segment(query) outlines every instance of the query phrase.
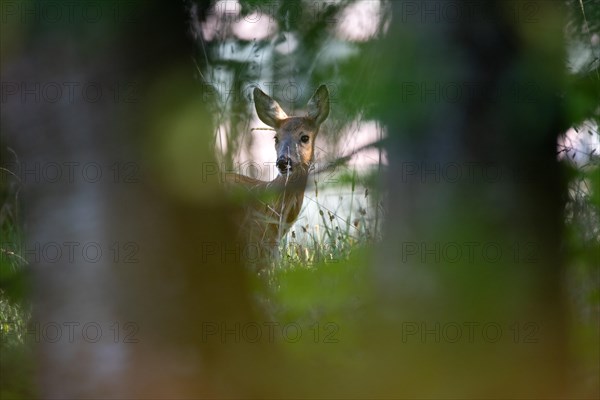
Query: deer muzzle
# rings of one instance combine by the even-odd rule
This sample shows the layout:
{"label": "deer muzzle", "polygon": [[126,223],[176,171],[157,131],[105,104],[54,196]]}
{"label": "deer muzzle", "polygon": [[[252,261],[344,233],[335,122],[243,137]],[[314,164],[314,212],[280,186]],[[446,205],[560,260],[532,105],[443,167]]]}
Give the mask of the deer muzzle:
{"label": "deer muzzle", "polygon": [[290,158],[286,156],[282,156],[277,159],[276,164],[277,167],[282,175],[286,174],[292,170],[292,162]]}

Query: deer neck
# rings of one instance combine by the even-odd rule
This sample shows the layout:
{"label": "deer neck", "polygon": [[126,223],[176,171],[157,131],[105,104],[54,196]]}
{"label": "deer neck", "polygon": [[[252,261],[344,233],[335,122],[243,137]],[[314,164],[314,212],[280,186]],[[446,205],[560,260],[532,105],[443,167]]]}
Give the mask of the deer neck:
{"label": "deer neck", "polygon": [[303,202],[305,189],[307,184],[308,174],[308,166],[303,165],[287,175],[279,175],[267,185],[278,194],[278,200],[273,205],[279,216],[286,225],[281,233],[286,232],[296,219],[300,212]]}
{"label": "deer neck", "polygon": [[274,186],[282,188],[289,194],[295,194],[299,192],[303,194],[307,184],[308,176],[308,165],[301,165],[301,166],[292,171],[292,173],[285,175],[279,175],[271,182]]}

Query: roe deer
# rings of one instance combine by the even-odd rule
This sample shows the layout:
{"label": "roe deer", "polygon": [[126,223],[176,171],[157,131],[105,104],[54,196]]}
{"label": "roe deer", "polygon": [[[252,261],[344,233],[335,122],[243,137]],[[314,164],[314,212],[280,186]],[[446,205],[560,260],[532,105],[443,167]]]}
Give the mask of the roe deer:
{"label": "roe deer", "polygon": [[256,87],[254,91],[254,101],[257,114],[261,121],[274,129],[275,133],[276,166],[279,172],[276,178],[269,182],[260,180],[237,174],[225,174],[225,181],[235,186],[245,188],[254,199],[246,209],[245,218],[241,226],[247,242],[258,246],[259,252],[275,248],[282,237],[296,220],[301,210],[310,166],[313,160],[315,141],[320,126],[329,115],[329,93],[326,85],[321,85],[308,102],[306,115],[300,117],[287,115],[276,101]]}

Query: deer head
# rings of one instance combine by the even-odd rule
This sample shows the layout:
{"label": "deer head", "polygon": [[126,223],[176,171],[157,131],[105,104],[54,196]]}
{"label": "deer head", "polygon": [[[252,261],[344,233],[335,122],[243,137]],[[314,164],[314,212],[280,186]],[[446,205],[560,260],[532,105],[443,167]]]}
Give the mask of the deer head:
{"label": "deer head", "polygon": [[262,122],[275,129],[275,149],[277,154],[276,165],[279,171],[283,175],[297,171],[302,171],[306,172],[313,158],[315,141],[320,125],[327,119],[329,112],[329,93],[326,85],[321,85],[308,102],[306,115],[302,117],[288,117],[278,103],[258,88],[254,88],[254,96],[255,106],[258,116]]}

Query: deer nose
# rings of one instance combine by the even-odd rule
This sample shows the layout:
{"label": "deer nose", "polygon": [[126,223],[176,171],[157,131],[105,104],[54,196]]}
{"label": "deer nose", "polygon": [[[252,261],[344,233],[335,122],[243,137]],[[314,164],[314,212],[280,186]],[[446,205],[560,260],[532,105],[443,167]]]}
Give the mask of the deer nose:
{"label": "deer nose", "polygon": [[278,169],[279,169],[282,174],[284,174],[291,170],[292,166],[291,159],[288,157],[284,156],[277,158],[276,165]]}

